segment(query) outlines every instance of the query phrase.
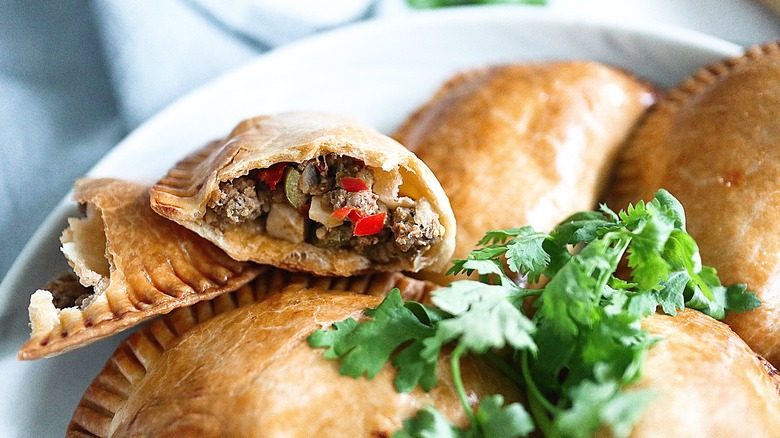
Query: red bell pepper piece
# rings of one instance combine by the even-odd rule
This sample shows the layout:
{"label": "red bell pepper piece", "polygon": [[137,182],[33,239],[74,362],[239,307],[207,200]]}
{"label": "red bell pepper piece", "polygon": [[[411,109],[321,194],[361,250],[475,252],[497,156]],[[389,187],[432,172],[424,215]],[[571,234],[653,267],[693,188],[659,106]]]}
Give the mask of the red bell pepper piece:
{"label": "red bell pepper piece", "polygon": [[332,213],[332,216],[338,219],[348,219],[353,222],[357,222],[359,220],[366,217],[365,213],[358,209],[350,206],[346,206],[338,209]]}
{"label": "red bell pepper piece", "polygon": [[284,163],[277,163],[267,169],[260,171],[259,176],[260,180],[264,182],[269,186],[271,190],[275,190],[277,185],[281,180],[284,174],[285,169],[288,165]]}
{"label": "red bell pepper piece", "polygon": [[387,213],[383,212],[381,213],[361,218],[355,224],[353,234],[355,236],[367,236],[377,234],[382,230]]}
{"label": "red bell pepper piece", "polygon": [[336,210],[332,213],[332,216],[338,219],[344,219],[356,208],[352,207],[350,207],[346,206],[348,207],[343,207]]}
{"label": "red bell pepper piece", "polygon": [[356,223],[366,217],[366,214],[362,211],[357,209],[353,209],[348,215],[348,219],[354,223]]}
{"label": "red bell pepper piece", "polygon": [[355,192],[362,191],[370,189],[369,188],[366,182],[359,178],[348,177],[340,178],[340,182],[343,188],[348,192]]}

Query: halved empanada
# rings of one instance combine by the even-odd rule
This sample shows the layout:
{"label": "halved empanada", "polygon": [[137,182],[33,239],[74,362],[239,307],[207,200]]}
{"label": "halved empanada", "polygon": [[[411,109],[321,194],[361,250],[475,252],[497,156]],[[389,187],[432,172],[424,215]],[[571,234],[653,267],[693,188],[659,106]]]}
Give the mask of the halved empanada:
{"label": "halved empanada", "polygon": [[776,366],[780,366],[780,228],[780,117],[780,44],[773,43],[750,50],[743,56],[705,67],[672,90],[654,107],[629,141],[619,164],[607,201],[614,208],[625,208],[628,203],[651,199],[657,188],[665,188],[680,200],[686,211],[688,232],[698,241],[703,263],[715,267],[724,284],[747,283],[749,291],[755,291],[764,304],[754,311],[728,314],[725,321],[756,351]]}
{"label": "halved empanada", "polygon": [[517,65],[503,65],[464,72],[452,78],[441,87],[432,99],[410,116],[393,136],[420,157],[436,174],[449,198],[457,220],[457,244],[454,256],[463,259],[487,230],[531,225],[545,232],[574,212],[593,208],[618,148],[638,118],[654,98],[649,86],[626,73],[594,62],[555,62]]}
{"label": "halved empanada", "polygon": [[254,264],[235,261],[214,245],[192,232],[155,214],[149,206],[148,186],[111,179],[83,179],[76,182],[73,195],[75,200],[86,207],[86,218],[69,218],[69,226],[61,235],[62,249],[76,275],[59,278],[32,295],[29,309],[32,331],[31,338],[19,351],[19,359],[33,359],[58,354],[116,333],[153,316],[234,290],[248,282],[264,269]]}
{"label": "halved empanada", "polygon": [[213,143],[177,164],[151,191],[152,208],[160,214],[179,223],[215,243],[234,258],[323,275],[351,275],[374,271],[441,269],[449,262],[455,240],[455,225],[450,205],[437,179],[423,162],[395,141],[351,120],[321,113],[298,112],[259,117],[242,122],[224,140]]}
{"label": "halved empanada", "polygon": [[[399,287],[406,298],[420,299],[431,290],[432,284],[409,279],[399,274],[384,274],[359,278],[315,279],[302,273],[294,274],[271,270],[238,291],[176,311],[141,329],[120,345],[87,391],[75,412],[68,430],[68,436],[327,436],[387,436],[423,406],[433,405],[452,420],[462,425],[466,419],[451,381],[447,361],[439,361],[439,386],[427,393],[417,389],[407,394],[397,394],[393,384],[395,372],[389,364],[372,380],[340,376],[338,361],[325,359],[322,349],[311,348],[305,339],[314,331],[349,317],[360,319],[364,308],[377,306],[383,297],[359,294],[368,291],[387,293],[389,287]],[[518,400],[517,387],[497,371],[475,360],[463,360],[464,383],[471,401],[486,394],[505,394],[508,400]]]}

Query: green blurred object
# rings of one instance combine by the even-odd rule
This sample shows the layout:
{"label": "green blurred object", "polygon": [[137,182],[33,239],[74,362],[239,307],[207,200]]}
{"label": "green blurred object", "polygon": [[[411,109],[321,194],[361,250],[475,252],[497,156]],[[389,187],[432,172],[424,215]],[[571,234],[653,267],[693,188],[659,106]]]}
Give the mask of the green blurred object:
{"label": "green blurred object", "polygon": [[454,6],[477,5],[500,4],[511,4],[534,5],[545,5],[548,0],[405,0],[410,7],[417,9],[437,8]]}

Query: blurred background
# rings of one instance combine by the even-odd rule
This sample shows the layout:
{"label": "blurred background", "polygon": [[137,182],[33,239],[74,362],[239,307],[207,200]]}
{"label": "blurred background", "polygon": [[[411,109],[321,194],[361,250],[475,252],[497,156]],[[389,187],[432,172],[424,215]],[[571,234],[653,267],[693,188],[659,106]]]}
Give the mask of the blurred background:
{"label": "blurred background", "polygon": [[[47,215],[68,192],[72,184],[125,135],[179,97],[207,81],[274,48],[308,36],[358,22],[408,14],[424,9],[497,1],[431,0],[147,0],[129,1],[115,0],[85,1],[3,0],[0,4],[0,237],[0,278],[4,277],[17,255]],[[517,3],[518,8],[549,8],[562,14],[603,19],[660,22],[704,32],[747,47],[780,37],[780,24],[769,0],[701,0],[694,2],[674,0],[505,0],[498,3]]]}

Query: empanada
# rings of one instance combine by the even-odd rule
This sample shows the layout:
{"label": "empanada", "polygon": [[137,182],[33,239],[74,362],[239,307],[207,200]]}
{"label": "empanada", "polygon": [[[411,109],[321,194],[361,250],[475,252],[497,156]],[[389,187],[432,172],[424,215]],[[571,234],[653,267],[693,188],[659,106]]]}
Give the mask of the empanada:
{"label": "empanada", "polygon": [[620,160],[607,201],[612,208],[625,208],[628,203],[650,198],[658,188],[665,188],[681,201],[687,216],[687,230],[698,242],[703,263],[715,267],[724,284],[745,283],[762,301],[762,306],[751,312],[727,314],[726,321],[752,348],[776,366],[780,366],[780,188],[780,117],[780,45],[773,43],[749,51],[743,56],[706,67],[671,90],[651,111],[632,136]]}
{"label": "empanada", "polygon": [[31,338],[19,351],[19,359],[35,359],[61,353],[116,333],[153,316],[234,290],[251,280],[264,268],[248,263],[235,261],[214,245],[192,232],[154,213],[149,206],[148,186],[111,179],[82,179],[75,183],[73,198],[86,207],[85,218],[70,218],[68,227],[61,236],[63,251],[78,278],[72,275],[59,278],[32,295],[29,309],[32,331]]}
{"label": "empanada", "polygon": [[658,437],[776,437],[780,428],[780,386],[771,373],[778,373],[769,365],[765,366],[757,355],[727,325],[697,311],[685,310],[674,316],[655,314],[643,319],[643,329],[663,338],[649,350],[643,370],[643,376],[634,388],[654,390],[655,396],[630,434],[631,438]]}
{"label": "empanada", "polygon": [[424,163],[398,143],[372,129],[351,120],[324,113],[292,112],[244,120],[223,140],[211,144],[177,164],[151,191],[152,208],[163,216],[179,223],[213,242],[237,260],[248,260],[321,275],[348,275],[376,271],[442,269],[449,261],[454,246],[455,224],[449,203],[437,179]]}
{"label": "empanada", "polygon": [[437,175],[449,198],[457,220],[457,247],[454,256],[463,259],[487,230],[532,225],[541,231],[547,231],[574,212],[592,209],[604,184],[618,147],[641,114],[655,98],[649,86],[626,73],[594,62],[554,62],[522,65],[503,65],[464,72],[452,78],[441,87],[432,99],[410,116],[393,136],[420,157]]}
{"label": "empanada", "polygon": [[[316,279],[302,273],[292,274],[271,270],[236,292],[184,309],[179,309],[141,329],[120,345],[87,391],[75,412],[67,436],[352,436],[356,437],[387,436],[422,407],[431,404],[462,426],[466,419],[450,380],[447,362],[440,362],[438,386],[427,394],[418,389],[408,394],[398,394],[393,385],[395,371],[389,364],[372,380],[340,376],[338,361],[325,359],[323,350],[312,348],[305,340],[311,333],[348,317],[360,318],[363,308],[377,306],[383,297],[359,294],[367,290],[388,292],[387,287],[399,287],[406,298],[422,299],[432,286],[394,273],[361,278]],[[487,394],[505,394],[507,400],[518,401],[515,385],[485,364],[471,359],[463,361],[464,381],[471,399]]]}

